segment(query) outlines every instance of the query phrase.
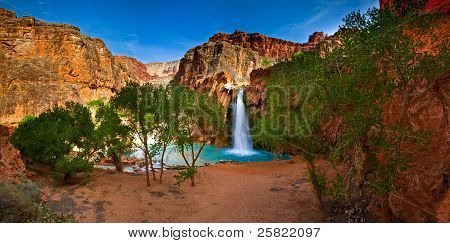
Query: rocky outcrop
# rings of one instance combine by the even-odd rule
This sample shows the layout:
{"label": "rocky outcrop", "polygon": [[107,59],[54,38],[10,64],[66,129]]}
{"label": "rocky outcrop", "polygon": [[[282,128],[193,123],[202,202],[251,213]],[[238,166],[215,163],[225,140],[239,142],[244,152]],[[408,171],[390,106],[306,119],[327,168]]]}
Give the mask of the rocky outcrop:
{"label": "rocky outcrop", "polygon": [[114,60],[115,64],[119,66],[119,70],[124,71],[129,75],[130,79],[134,79],[131,81],[134,81],[140,83],[146,83],[151,81],[153,77],[147,72],[147,68],[146,65],[136,59],[131,57],[121,56],[114,56]]}
{"label": "rocky outcrop", "polygon": [[450,10],[450,1],[446,0],[430,0],[420,1],[422,0],[410,1],[410,3],[409,3],[405,1],[402,3],[400,1],[396,1],[400,3],[399,4],[395,4],[395,0],[380,0],[380,8],[385,10],[388,6],[390,9],[394,9],[397,13],[402,14],[402,13],[408,6],[407,5],[415,2],[418,6],[414,6],[420,8],[426,12],[436,11],[449,14]]}
{"label": "rocky outcrop", "polygon": [[[401,124],[406,124],[413,131],[426,131],[430,133],[429,142],[425,148],[416,149],[412,146],[406,146],[405,148],[413,151],[411,168],[405,171],[396,182],[396,193],[389,196],[389,201],[392,212],[396,218],[406,222],[446,222],[450,220],[448,212],[441,213],[438,208],[443,208],[442,203],[445,199],[448,203],[450,171],[450,141],[449,137],[450,131],[449,127],[450,115],[450,78],[449,73],[444,72],[437,79],[427,80],[416,80],[408,84],[405,89],[394,92],[389,100],[384,104],[382,118],[386,126],[392,127]],[[438,21],[434,26],[433,32],[413,34],[414,38],[420,39],[425,44],[416,51],[423,53],[437,54],[443,45],[448,45],[448,39],[450,27],[450,19],[448,15],[443,22]]]}
{"label": "rocky outcrop", "polygon": [[106,47],[102,40],[83,35],[78,28],[70,25],[46,23],[31,17],[16,18],[13,12],[1,8],[0,15],[0,110],[0,123],[9,125],[16,124],[27,114],[36,115],[55,105],[62,105],[67,101],[73,101],[83,103],[103,97],[107,98],[122,87],[129,81],[135,81],[144,82],[151,78],[145,73],[146,67],[134,59],[122,57],[114,57]]}
{"label": "rocky outcrop", "polygon": [[174,79],[175,76],[179,69],[180,60],[175,60],[177,61],[165,62],[154,62],[146,64],[145,63],[146,68],[146,72],[149,74],[151,82],[157,84],[165,85],[167,84]]}
{"label": "rocky outcrop", "polygon": [[[395,92],[390,100],[384,105],[383,120],[387,126],[393,127],[404,122],[414,131],[426,131],[430,133],[430,140],[426,148],[419,149],[409,148],[410,150],[414,150],[413,157],[414,162],[408,170],[403,173],[396,183],[396,192],[389,197],[390,205],[393,215],[397,218],[407,222],[434,222],[438,220],[437,216],[435,212],[435,208],[446,194],[448,194],[450,169],[450,141],[448,136],[450,132],[448,124],[450,117],[448,113],[450,101],[450,86],[449,77],[444,77],[439,80],[422,80],[411,84],[408,88],[408,93],[400,92]],[[426,87],[434,87],[431,89]]]}
{"label": "rocky outcrop", "polygon": [[172,83],[184,85],[201,92],[205,92],[211,95],[216,95],[221,103],[227,107],[230,103],[232,99],[232,93],[230,90],[234,88],[248,86],[251,81],[251,74],[253,70],[269,67],[276,63],[290,60],[295,53],[313,50],[326,37],[323,33],[319,32],[314,33],[310,38],[310,42],[304,44],[296,43],[274,38],[268,37],[258,33],[251,34],[239,31],[235,31],[233,34],[218,33],[211,37],[208,42],[189,50],[180,62],[179,70]]}
{"label": "rocky outcrop", "polygon": [[19,178],[25,176],[25,165],[21,158],[20,152],[13,147],[8,141],[10,134],[10,129],[0,125],[0,181],[12,182],[15,183],[19,181]]}
{"label": "rocky outcrop", "polygon": [[[430,133],[430,140],[426,147],[420,147],[416,145],[403,145],[402,149],[412,151],[412,158],[414,162],[410,164],[411,167],[400,175],[395,183],[396,191],[388,196],[389,207],[395,219],[404,222],[448,222],[450,218],[448,212],[450,167],[450,142],[449,137],[450,105],[450,76],[444,72],[442,76],[434,80],[416,80],[412,82],[404,89],[395,91],[383,106],[382,120],[385,126],[392,128],[400,124],[406,124],[413,131],[426,131]],[[260,113],[264,108],[266,97],[265,83],[269,81],[272,69],[278,66],[254,70],[251,74],[250,83],[246,89],[246,100],[249,111],[254,114]],[[423,45],[416,51],[425,52],[433,55],[438,53],[442,45],[448,44],[450,25],[448,14],[443,22],[437,21],[434,25],[434,33],[427,32],[418,34],[405,31],[414,37],[420,39]],[[320,133],[329,144],[334,144],[337,138],[338,131],[343,124],[342,117],[330,117],[325,119],[321,125]],[[368,209],[376,215],[380,212],[380,201],[372,200],[374,204]],[[333,46],[341,44],[338,38],[326,38],[322,43],[327,43]],[[314,39],[313,35],[310,40]]]}
{"label": "rocky outcrop", "polygon": [[235,31],[235,32],[231,34],[221,33],[216,34],[209,38],[209,42],[217,43],[218,42],[226,42],[231,44],[237,46],[250,49],[257,52],[261,56],[275,62],[290,60],[293,54],[301,51],[305,51],[304,45],[283,40],[269,37],[258,33],[251,33],[251,34],[239,31]]}

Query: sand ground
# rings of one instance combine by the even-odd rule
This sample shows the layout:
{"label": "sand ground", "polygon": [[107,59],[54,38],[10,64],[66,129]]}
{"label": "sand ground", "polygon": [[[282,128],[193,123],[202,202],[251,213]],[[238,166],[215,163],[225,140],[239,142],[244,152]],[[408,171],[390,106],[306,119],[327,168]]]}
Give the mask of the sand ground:
{"label": "sand ground", "polygon": [[114,173],[98,170],[94,172],[92,180],[83,185],[61,186],[45,186],[44,190],[48,199],[47,205],[55,210],[66,213],[72,213],[78,222],[254,222],[323,222],[325,218],[324,214],[319,210],[317,201],[310,185],[307,181],[307,165],[296,157],[293,161],[280,161],[256,163],[234,164],[221,164],[200,168],[196,179],[197,185],[193,188],[188,181],[180,187],[174,185],[175,181],[174,176],[178,171],[165,171],[162,185],[153,180],[150,188],[146,187],[145,176],[140,174]]}

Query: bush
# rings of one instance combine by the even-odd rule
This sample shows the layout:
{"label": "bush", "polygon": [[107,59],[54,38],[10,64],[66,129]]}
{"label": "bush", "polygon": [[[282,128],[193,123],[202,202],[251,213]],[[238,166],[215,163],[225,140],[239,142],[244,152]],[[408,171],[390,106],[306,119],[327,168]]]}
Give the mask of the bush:
{"label": "bush", "polygon": [[11,136],[10,141],[12,145],[20,151],[23,156],[30,159],[34,162],[52,165],[63,156],[68,155],[75,146],[79,148],[83,151],[89,150],[92,145],[91,138],[95,128],[89,109],[79,104],[71,103],[67,103],[65,108],[56,107],[52,110],[42,113],[37,117],[26,116],[20,123],[18,127]]}
{"label": "bush", "polygon": [[49,209],[43,204],[39,203],[34,205],[37,211],[37,222],[46,223],[71,223],[75,222],[73,215],[61,215],[53,212]]}
{"label": "bush", "polygon": [[312,185],[313,189],[313,191],[319,194],[321,194],[326,191],[327,187],[327,177],[324,171],[319,168],[316,168],[312,170],[309,170],[309,180]]}
{"label": "bush", "polygon": [[331,196],[332,200],[336,203],[342,203],[345,198],[345,196],[344,179],[341,175],[337,175],[336,179],[332,182],[331,188],[326,191],[326,195]]}
{"label": "bush", "polygon": [[25,223],[29,222],[40,223],[54,223],[75,222],[73,216],[66,216],[57,214],[48,209],[40,200],[41,199],[35,196],[41,192],[38,186],[31,182],[27,182],[22,184],[16,185],[0,183],[0,223]]}
{"label": "bush", "polygon": [[13,185],[2,183],[0,183],[0,222],[4,223],[7,222],[15,222],[19,223],[34,222],[36,219],[37,212],[34,206],[33,200],[27,195],[19,190]]}
{"label": "bush", "polygon": [[86,172],[85,176],[88,177],[90,176],[93,168],[93,165],[85,160],[81,157],[76,157],[66,156],[56,161],[53,173],[53,177],[60,182],[65,182],[63,181],[67,179],[74,176],[76,174],[82,172]]}
{"label": "bush", "polygon": [[185,170],[182,170],[178,171],[178,175],[176,175],[174,176],[176,180],[176,185],[179,186],[188,179],[193,179],[196,173],[197,173],[197,169],[194,167],[190,167]]}

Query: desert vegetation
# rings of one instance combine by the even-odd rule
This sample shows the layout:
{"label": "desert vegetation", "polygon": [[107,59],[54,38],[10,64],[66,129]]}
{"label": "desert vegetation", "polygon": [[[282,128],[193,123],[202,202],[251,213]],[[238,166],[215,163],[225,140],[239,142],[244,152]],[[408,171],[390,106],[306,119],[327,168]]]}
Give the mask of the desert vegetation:
{"label": "desert vegetation", "polygon": [[[273,74],[267,80],[267,107],[263,116],[256,121],[253,132],[257,144],[266,149],[294,154],[301,153],[309,165],[309,178],[320,202],[326,196],[333,201],[342,205],[349,205],[359,198],[366,197],[380,197],[382,202],[383,220],[392,221],[387,202],[387,195],[396,190],[395,183],[397,176],[408,168],[414,161],[411,154],[427,145],[430,134],[428,130],[412,130],[405,121],[406,111],[401,112],[399,124],[387,125],[383,120],[383,105],[397,92],[406,93],[402,106],[407,107],[411,85],[416,85],[419,80],[436,80],[448,74],[449,61],[448,42],[442,44],[438,52],[426,52],[426,41],[416,37],[420,33],[429,33],[429,38],[435,38],[433,27],[445,20],[444,16],[437,14],[419,14],[416,8],[406,8],[400,15],[396,11],[372,9],[365,13],[354,12],[346,16],[343,24],[336,35],[338,41],[325,43],[314,53],[296,53],[292,61],[275,65],[271,70]],[[314,158],[318,156],[326,156],[339,173],[333,181],[329,181],[324,172],[314,166]],[[323,135],[328,125],[329,136]]]}
{"label": "desert vegetation", "polygon": [[[147,186],[150,186],[150,172],[156,182],[156,171],[153,167],[153,158],[160,154],[161,158],[161,167],[159,180],[161,184],[164,167],[164,155],[168,145],[173,144],[183,156],[187,167],[187,171],[181,171],[177,178],[179,183],[190,178],[192,186],[196,185],[194,181],[196,163],[206,143],[222,138],[226,129],[225,122],[225,114],[223,108],[213,99],[183,87],[175,86],[164,87],[147,84],[141,85],[130,83],[108,102],[101,100],[94,100],[86,106],[74,103],[68,103],[63,107],[56,107],[43,113],[36,117],[26,116],[10,138],[11,143],[19,150],[25,158],[31,162],[50,166],[53,171],[53,175],[56,180],[63,183],[78,173],[83,173],[89,177],[95,163],[105,157],[111,158],[118,171],[122,171],[121,159],[130,153],[134,146],[143,151],[146,170]],[[196,143],[200,144],[200,149],[194,154],[194,147]],[[149,142],[152,138],[156,142]],[[184,154],[189,153],[190,157]]]}
{"label": "desert vegetation", "polygon": [[[383,9],[370,9],[366,12],[353,12],[345,16],[337,34],[329,36],[315,32],[304,45],[237,31],[231,35],[223,34],[211,38],[208,43],[192,49],[180,63],[181,69],[165,87],[140,80],[113,89],[112,96],[80,103],[70,102],[54,107],[35,116],[26,115],[10,135],[5,127],[5,143],[18,154],[14,159],[31,167],[36,165],[46,173],[42,185],[60,198],[67,199],[66,191],[74,192],[75,201],[94,205],[90,210],[103,211],[97,222],[104,222],[105,205],[116,203],[134,211],[133,220],[146,222],[148,206],[159,203],[172,214],[156,216],[163,221],[192,220],[185,215],[216,221],[216,205],[220,212],[233,211],[237,201],[256,205],[259,211],[252,211],[252,205],[246,205],[231,216],[243,220],[279,220],[286,215],[294,222],[300,221],[295,207],[298,202],[309,204],[301,211],[308,219],[351,222],[366,222],[367,218],[357,217],[341,220],[334,216],[356,205],[366,214],[369,207],[376,208],[376,221],[390,222],[402,220],[395,218],[391,196],[403,189],[404,194],[409,193],[411,177],[428,176],[426,170],[433,166],[433,181],[414,185],[425,191],[420,205],[430,205],[441,200],[441,195],[448,195],[448,167],[446,145],[449,137],[438,133],[448,131],[448,99],[449,47],[448,36],[443,38],[441,29],[448,26],[446,14],[422,11],[425,1],[394,1]],[[28,176],[25,167],[13,184],[0,182],[0,222],[74,222],[73,215],[57,214],[47,207],[33,171]],[[200,167],[202,153],[209,148],[217,149],[230,142],[230,113],[239,114],[233,108],[237,88],[245,116],[244,135],[251,127],[250,152],[275,155],[272,159],[288,158],[264,164],[243,165],[233,160],[217,161],[219,165]],[[409,218],[420,222],[437,221],[432,210],[407,201],[413,208],[404,212],[426,211]],[[166,157],[169,149],[175,150],[182,160],[183,166],[174,166],[176,170],[168,171]],[[125,164],[132,155],[139,158],[134,161],[140,168],[130,173],[120,173],[129,168]],[[249,63],[245,78],[235,70],[240,62]],[[264,56],[259,70],[250,70],[255,56]],[[112,216],[121,221],[128,216],[124,210]],[[417,174],[407,175],[418,162],[422,166]],[[114,169],[100,170],[94,169],[111,162]],[[234,67],[221,68],[229,63],[226,58],[235,59]],[[260,213],[267,208],[271,210],[269,219]],[[138,198],[137,202],[121,201],[130,196]],[[0,156],[0,166],[11,165]],[[91,180],[94,173],[102,174],[103,178]],[[235,222],[225,214],[217,218]],[[207,216],[199,209],[197,214],[196,206],[206,208]],[[110,195],[116,202],[102,200]],[[102,199],[90,201],[87,195]],[[248,125],[247,107],[252,125]],[[188,198],[181,189],[192,193]],[[92,185],[103,188],[96,192]],[[183,201],[169,205],[174,199]],[[425,114],[417,110],[431,110]],[[207,171],[215,177],[207,178]],[[284,205],[278,209],[271,205]],[[222,71],[212,74],[212,69]]]}

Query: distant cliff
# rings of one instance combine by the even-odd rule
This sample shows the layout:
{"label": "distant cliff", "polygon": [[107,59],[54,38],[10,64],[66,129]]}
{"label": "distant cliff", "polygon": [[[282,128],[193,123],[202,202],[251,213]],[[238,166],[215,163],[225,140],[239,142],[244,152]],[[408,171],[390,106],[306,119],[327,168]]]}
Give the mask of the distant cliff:
{"label": "distant cliff", "polygon": [[146,72],[149,74],[151,82],[156,84],[160,84],[164,85],[168,84],[171,80],[173,80],[175,76],[179,69],[179,66],[180,62],[178,59],[177,61],[165,62],[154,62],[146,64],[145,63],[146,68]]}
{"label": "distant cliff", "polygon": [[188,51],[182,60],[180,61],[179,70],[174,79],[173,83],[190,87],[200,92],[204,92],[217,96],[220,102],[226,106],[231,102],[232,96],[229,90],[234,87],[247,86],[250,82],[250,77],[253,70],[269,67],[276,63],[290,60],[295,53],[309,51],[315,48],[317,44],[325,40],[326,36],[321,32],[314,33],[310,38],[308,43],[301,44],[269,37],[258,33],[247,33],[239,31],[230,34],[220,33],[216,34],[209,38],[209,41]]}

